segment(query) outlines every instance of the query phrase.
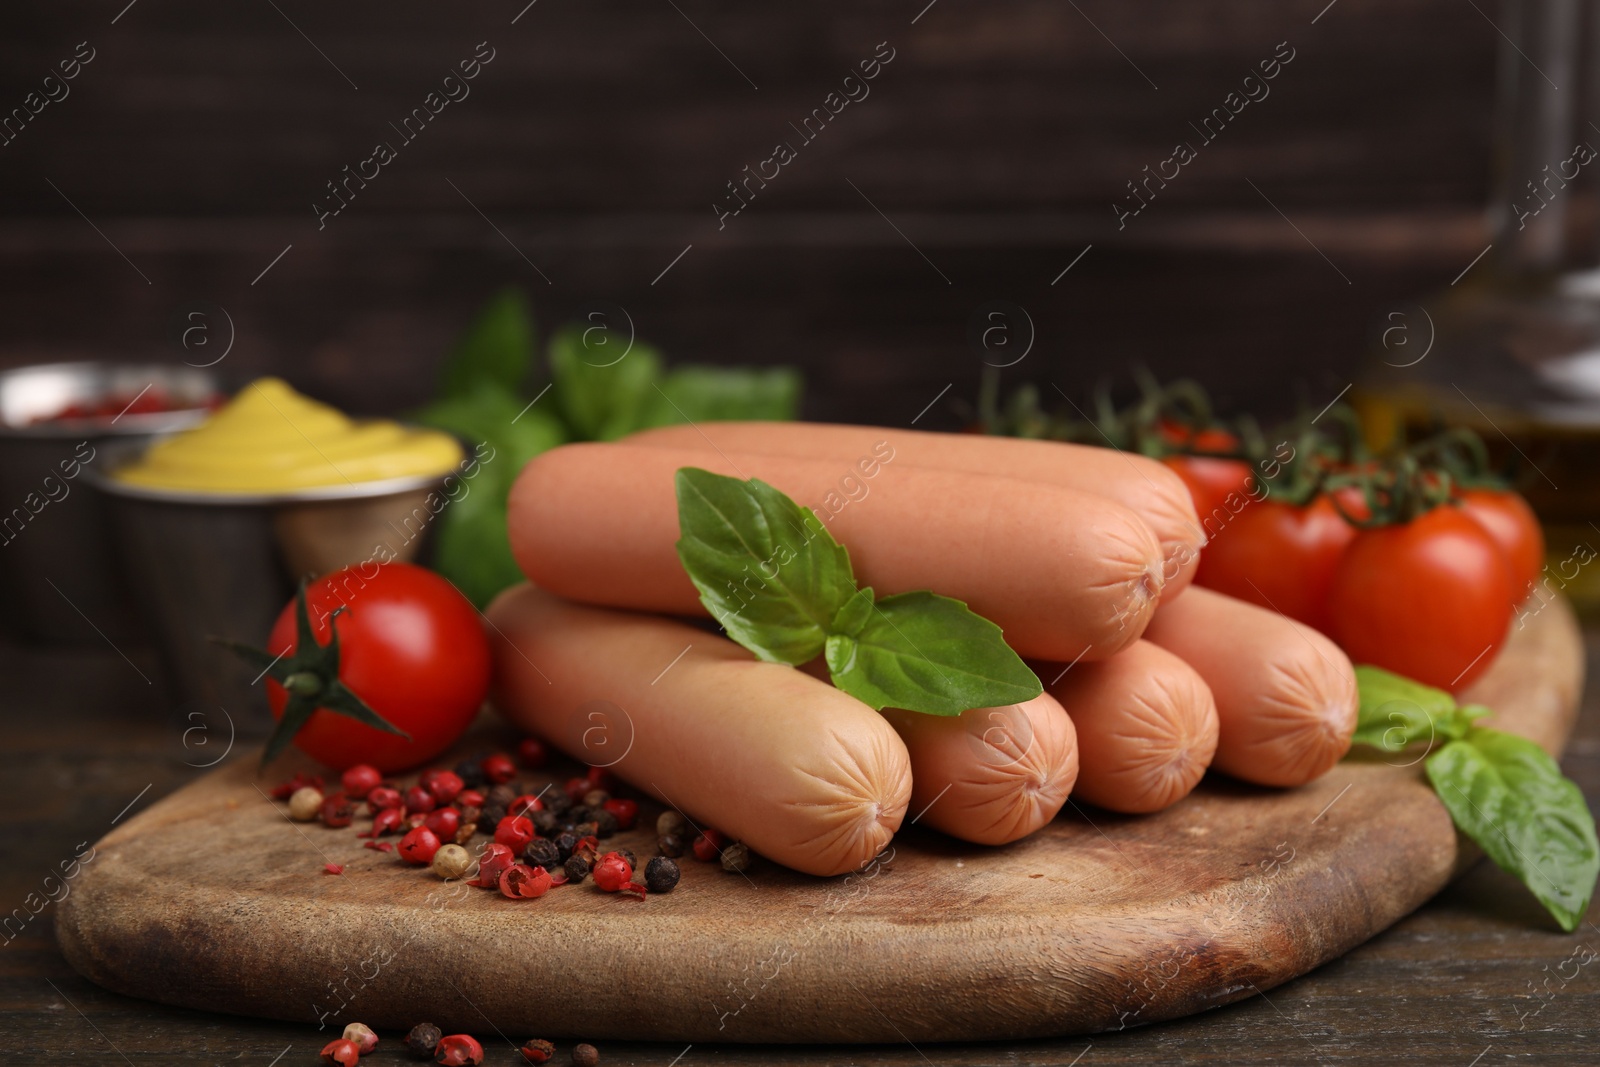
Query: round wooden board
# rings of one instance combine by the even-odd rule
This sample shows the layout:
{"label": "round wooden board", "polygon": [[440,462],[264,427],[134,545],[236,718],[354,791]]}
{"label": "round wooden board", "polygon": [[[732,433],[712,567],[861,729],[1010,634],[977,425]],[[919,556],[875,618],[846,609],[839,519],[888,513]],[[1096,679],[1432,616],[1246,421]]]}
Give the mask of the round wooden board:
{"label": "round wooden board", "polygon": [[[56,926],[65,957],[88,978],[115,991],[182,1006],[324,1024],[332,1031],[353,1020],[402,1029],[422,1019],[476,1034],[745,1042],[905,1042],[1036,1037],[1100,1031],[1176,1017],[1244,998],[1293,978],[1365,941],[1426,901],[1474,858],[1420,774],[1399,757],[1350,759],[1314,784],[1288,792],[1253,788],[1213,775],[1183,803],[1157,816],[1123,817],[1071,804],[1050,827],[1011,847],[982,849],[913,828],[859,875],[821,880],[760,863],[746,877],[685,859],[680,887],[642,902],[576,885],[526,903],[444,882],[363,845],[353,831],[292,824],[260,791],[249,751],[107,834],[59,908]],[[1566,602],[1553,602],[1528,620],[1469,698],[1500,710],[1496,723],[1558,752],[1574,719],[1584,670],[1581,637]],[[611,842],[650,855],[654,831],[640,828]],[[345,865],[338,878],[322,872],[326,861]]]}

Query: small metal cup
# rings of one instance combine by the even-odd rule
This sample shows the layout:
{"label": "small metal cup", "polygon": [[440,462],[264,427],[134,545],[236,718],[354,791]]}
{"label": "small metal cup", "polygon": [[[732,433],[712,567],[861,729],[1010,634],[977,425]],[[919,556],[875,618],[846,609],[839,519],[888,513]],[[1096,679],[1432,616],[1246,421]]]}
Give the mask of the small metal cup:
{"label": "small metal cup", "polygon": [[[208,415],[207,402],[222,394],[218,378],[211,371],[185,366],[69,362],[35,365],[0,371],[0,606],[0,624],[17,638],[67,643],[123,642],[138,634],[132,607],[116,568],[102,500],[84,484],[81,476],[99,463],[103,446],[111,441],[148,442],[153,436],[195,426]],[[152,388],[186,407],[182,410],[65,421],[45,421],[73,404],[96,404],[108,397],[132,397]]]}
{"label": "small metal cup", "polygon": [[[264,647],[271,626],[302,580],[366,562],[411,561],[423,550],[446,496],[440,491],[449,472],[276,493],[222,494],[157,489],[121,482],[112,476],[117,468],[136,457],[141,448],[111,447],[88,476],[107,501],[124,573],[156,639],[175,697],[207,709],[220,707],[243,725],[265,723],[266,704],[259,674],[215,638]],[[350,609],[360,611],[358,588]]]}

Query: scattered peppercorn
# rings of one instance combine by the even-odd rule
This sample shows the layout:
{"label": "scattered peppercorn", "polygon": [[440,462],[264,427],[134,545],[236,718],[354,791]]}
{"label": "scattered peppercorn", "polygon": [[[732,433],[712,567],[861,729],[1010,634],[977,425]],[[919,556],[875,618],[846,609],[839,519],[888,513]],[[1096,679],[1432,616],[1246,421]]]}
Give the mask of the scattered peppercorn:
{"label": "scattered peppercorn", "polygon": [[547,758],[547,752],[543,744],[535,738],[529,737],[520,742],[518,748],[518,756],[525,767],[536,769],[544,765]]}
{"label": "scattered peppercorn", "polygon": [[482,1063],[483,1051],[479,1042],[469,1035],[459,1034],[441,1037],[435,1049],[435,1061],[447,1067],[471,1067]]}
{"label": "scattered peppercorn", "polygon": [[555,1052],[555,1046],[547,1040],[535,1039],[527,1042],[520,1051],[525,1061],[534,1064],[544,1064],[552,1058]]}
{"label": "scattered peppercorn", "polygon": [[678,836],[670,834],[659,837],[657,843],[657,850],[663,856],[675,859],[683,855],[684,849],[683,841]]}
{"label": "scattered peppercorn", "polygon": [[560,820],[554,812],[547,810],[539,810],[528,816],[533,823],[536,832],[542,836],[550,836],[555,832]]}
{"label": "scattered peppercorn", "polygon": [[620,798],[613,798],[604,802],[603,809],[615,818],[621,831],[627,831],[633,828],[637,819],[638,811],[638,805],[636,801]]}
{"label": "scattered peppercorn", "polygon": [[580,803],[583,797],[591,787],[586,778],[574,777],[566,780],[563,789],[567,797],[574,803]]}
{"label": "scattered peppercorn", "polygon": [[502,782],[496,784],[485,793],[485,806],[507,808],[510,804],[521,792],[516,785],[508,782]]}
{"label": "scattered peppercorn", "polygon": [[663,856],[658,856],[650,860],[645,869],[645,883],[650,892],[657,893],[669,892],[676,886],[680,878],[680,869],[673,859]]}
{"label": "scattered peppercorn", "polygon": [[484,774],[490,782],[498,784],[510,781],[516,775],[516,768],[510,757],[503,753],[495,753],[485,757],[480,764]]}
{"label": "scattered peppercorn", "polygon": [[589,789],[582,798],[582,803],[591,808],[603,807],[611,798],[609,793],[601,789]]}
{"label": "scattered peppercorn", "polygon": [[500,875],[515,862],[515,856],[508,846],[496,843],[488,843],[481,851],[478,862],[478,876],[468,883],[477,887],[493,889],[498,887]]}
{"label": "scattered peppercorn", "polygon": [[598,839],[600,826],[598,822],[592,821],[585,821],[574,825],[572,832],[581,839],[593,837]]}
{"label": "scattered peppercorn", "polygon": [[543,797],[546,808],[559,816],[567,812],[573,806],[573,801],[564,791],[547,789],[544,793]]}
{"label": "scattered peppercorn", "polygon": [[431,1059],[442,1036],[441,1030],[436,1026],[426,1021],[414,1026],[406,1035],[404,1043],[413,1057],[419,1059]]}
{"label": "scattered peppercorn", "polygon": [[681,837],[687,828],[687,823],[684,817],[675,810],[669,810],[662,813],[658,818],[656,824],[656,832],[659,837],[676,836]]}
{"label": "scattered peppercorn", "polygon": [[295,791],[288,799],[288,814],[293,821],[308,822],[318,818],[325,797],[320,790],[311,786],[303,786]]}
{"label": "scattered peppercorn", "polygon": [[595,863],[592,870],[592,876],[597,887],[606,892],[617,892],[632,880],[632,864],[618,852],[608,852]]}
{"label": "scattered peppercorn", "polygon": [[483,827],[492,829],[507,817],[507,810],[502,806],[493,806],[486,803],[480,810],[479,815],[476,821]]}
{"label": "scattered peppercorn", "polygon": [[562,861],[558,846],[552,841],[546,838],[535,838],[526,848],[523,854],[525,861],[531,865],[553,871],[561,865]]}
{"label": "scattered peppercorn", "polygon": [[442,846],[439,837],[426,827],[420,827],[410,831],[401,839],[398,850],[400,856],[409,863],[416,865],[429,865]]}
{"label": "scattered peppercorn", "polygon": [[597,1067],[600,1061],[598,1050],[592,1045],[585,1043],[581,1043],[573,1047],[571,1055],[573,1067]]}
{"label": "scattered peppercorn", "polygon": [[469,807],[476,808],[481,808],[485,802],[486,798],[484,793],[478,789],[466,788],[458,796],[456,802],[458,806],[464,809]]}
{"label": "scattered peppercorn", "polygon": [[344,1039],[355,1042],[361,1055],[366,1055],[375,1049],[379,1040],[375,1032],[364,1024],[358,1022],[354,1022],[347,1025],[343,1033]]}
{"label": "scattered peppercorn", "polygon": [[579,841],[579,837],[571,832],[562,832],[553,839],[563,860],[569,858]]}
{"label": "scattered peppercorn", "polygon": [[545,869],[532,867],[519,863],[511,866],[501,873],[499,881],[499,889],[503,896],[513,899],[529,899],[541,896],[552,886],[551,877]]}
{"label": "scattered peppercorn", "polygon": [[371,829],[365,836],[376,838],[385,834],[398,832],[405,821],[404,810],[398,807],[392,807],[379,810],[374,817]]}
{"label": "scattered peppercorn", "polygon": [[461,777],[452,771],[442,770],[433,772],[422,780],[421,784],[435,799],[440,804],[449,804],[456,800],[466,787]]}
{"label": "scattered peppercorn", "polygon": [[434,853],[431,863],[432,870],[440,877],[446,879],[459,879],[464,877],[472,867],[472,857],[465,848],[458,844],[447,844],[442,846]]}
{"label": "scattered peppercorn", "polygon": [[565,862],[563,870],[570,883],[577,883],[582,881],[589,875],[590,865],[582,856],[571,856]]}
{"label": "scattered peppercorn", "polygon": [[626,859],[630,867],[637,868],[637,859],[635,854],[632,850],[625,848],[620,848],[613,851],[617,854]]}
{"label": "scattered peppercorn", "polygon": [[290,780],[273,788],[271,795],[273,799],[286,800],[301,788],[309,786],[321,791],[324,784],[322,777],[315,775],[308,775],[302,772],[297,772]]}
{"label": "scattered peppercorn", "polygon": [[365,798],[372,789],[382,785],[382,774],[377,768],[369,764],[358,764],[345,770],[341,778],[341,784],[345,793],[354,798],[359,799]]}
{"label": "scattered peppercorn", "polygon": [[725,847],[721,854],[721,865],[725,871],[732,873],[740,873],[746,871],[751,863],[751,854],[747,846],[740,842],[735,842]]}
{"label": "scattered peppercorn", "polygon": [[589,789],[600,789],[609,791],[613,790],[614,780],[610,771],[606,767],[590,766],[584,777]]}
{"label": "scattered peppercorn", "polygon": [[455,773],[461,778],[468,788],[481,788],[488,784],[487,777],[482,770],[481,757],[470,757],[458,763],[454,769]]}
{"label": "scattered peppercorn", "polygon": [[338,1038],[328,1043],[321,1051],[321,1058],[324,1063],[338,1065],[338,1067],[355,1067],[359,1060],[360,1054],[359,1046],[353,1041],[343,1038]]}
{"label": "scattered peppercorn", "polygon": [[719,831],[708,829],[700,832],[693,840],[692,847],[695,857],[702,862],[709,862],[719,857],[726,839]]}
{"label": "scattered peppercorn", "polygon": [[508,815],[530,816],[534,813],[543,810],[543,803],[537,795],[531,794],[519,794],[507,806]]}
{"label": "scattered peppercorn", "polygon": [[461,815],[454,807],[444,807],[436,810],[426,816],[423,824],[443,841],[448,841],[454,839],[461,825]]}
{"label": "scattered peppercorn", "polygon": [[342,828],[351,825],[355,812],[355,803],[345,793],[334,793],[325,798],[320,808],[319,815],[322,822],[330,828]]}
{"label": "scattered peppercorn", "polygon": [[591,809],[593,816],[592,821],[596,827],[596,837],[607,838],[614,836],[621,828],[620,821],[608,808],[602,807],[597,809]]}
{"label": "scattered peppercorn", "polygon": [[407,811],[411,813],[427,813],[433,811],[437,805],[437,801],[431,792],[419,785],[414,785],[406,790],[404,794],[404,801]]}
{"label": "scattered peppercorn", "polygon": [[381,785],[369,790],[366,796],[369,813],[375,814],[385,809],[403,806],[404,800],[399,790],[391,786]]}
{"label": "scattered peppercorn", "polygon": [[513,852],[521,853],[535,837],[534,829],[530,820],[523,816],[508,816],[497,823],[493,837],[495,842],[511,848]]}

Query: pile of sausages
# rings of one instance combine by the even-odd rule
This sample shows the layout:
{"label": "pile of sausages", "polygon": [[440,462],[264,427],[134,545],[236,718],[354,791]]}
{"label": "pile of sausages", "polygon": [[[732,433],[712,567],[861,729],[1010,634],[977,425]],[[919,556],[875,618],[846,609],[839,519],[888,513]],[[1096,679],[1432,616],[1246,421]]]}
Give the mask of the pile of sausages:
{"label": "pile of sausages", "polygon": [[[1351,662],[1326,636],[1270,611],[1190,585],[1205,538],[1185,487],[1167,467],[1145,457],[1073,444],[880,428],[786,423],[709,423],[644,431],[620,442],[564,445],[530,461],[512,491],[509,532],[516,560],[533,583],[504,593],[488,610],[496,641],[495,703],[510,719],[590,763],[604,763],[639,788],[798,870],[825,875],[854,870],[879,852],[908,817],[968,841],[1001,845],[1048,824],[1070,795],[1110,810],[1156,812],[1189,794],[1209,766],[1251,783],[1290,788],[1323,774],[1349,750],[1358,697]],[[944,717],[870,708],[830,686],[823,671],[766,663],[702,626],[668,617],[707,614],[678,558],[674,472],[687,466],[766,481],[812,509],[848,550],[859,581],[881,596],[925,588],[962,601],[997,624],[1046,685],[1044,694],[1023,704]]]}

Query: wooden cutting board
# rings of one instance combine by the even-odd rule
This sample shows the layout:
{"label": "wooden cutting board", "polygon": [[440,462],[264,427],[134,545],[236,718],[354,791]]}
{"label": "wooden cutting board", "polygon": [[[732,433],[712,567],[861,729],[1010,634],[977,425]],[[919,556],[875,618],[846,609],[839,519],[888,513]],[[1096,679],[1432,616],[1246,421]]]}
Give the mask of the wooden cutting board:
{"label": "wooden cutting board", "polygon": [[[171,1004],[339,1027],[351,1020],[402,1030],[420,1020],[482,1035],[761,1042],[901,1042],[1034,1037],[1100,1031],[1176,1017],[1253,996],[1343,954],[1419,906],[1477,857],[1427,787],[1411,757],[1349,759],[1316,783],[1290,792],[1253,788],[1213,775],[1187,800],[1155,817],[1123,817],[1071,804],[1049,828],[1005,849],[969,846],[917,828],[901,834],[877,864],[854,876],[820,880],[759,862],[746,877],[686,859],[679,888],[641,902],[575,885],[523,903],[445,883],[386,854],[364,849],[353,831],[292,824],[257,788],[254,752],[242,752],[212,774],[158,803],[103,838],[56,915],[59,941],[73,967],[109,989]],[[1558,752],[1572,725],[1582,681],[1583,645],[1570,608],[1556,601],[1528,620],[1469,698],[1500,710],[1496,723]],[[641,828],[612,841],[651,854],[653,831]],[[496,723],[471,751],[511,740]],[[342,877],[322,873],[325,861],[344,864]]]}

